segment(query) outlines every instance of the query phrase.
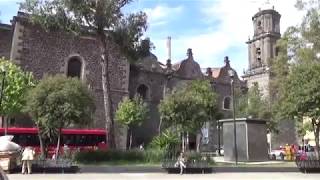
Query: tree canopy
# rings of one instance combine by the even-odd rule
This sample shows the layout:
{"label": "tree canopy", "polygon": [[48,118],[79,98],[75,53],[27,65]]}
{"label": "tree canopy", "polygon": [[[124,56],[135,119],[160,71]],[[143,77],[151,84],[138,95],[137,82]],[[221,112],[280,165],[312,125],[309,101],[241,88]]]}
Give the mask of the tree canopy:
{"label": "tree canopy", "polygon": [[115,116],[117,121],[124,125],[128,126],[129,128],[130,136],[129,145],[129,149],[131,149],[132,141],[132,130],[133,126],[137,125],[139,126],[145,121],[147,117],[148,109],[147,105],[143,100],[141,97],[137,96],[132,99],[126,98],[123,99],[123,100],[119,105]]}
{"label": "tree canopy", "polygon": [[[290,119],[295,120],[300,135],[304,135],[307,130],[310,130],[314,132],[316,144],[316,149],[319,150],[319,130],[320,126],[319,119],[319,100],[320,96],[318,91],[319,87],[319,83],[320,53],[319,55],[320,47],[320,7],[318,1],[312,1],[298,0],[296,6],[297,8],[306,10],[306,13],[300,25],[293,27],[289,27],[280,41],[278,41],[279,55],[273,60],[271,70],[273,77],[271,84],[273,88],[274,102],[274,111],[279,119]],[[304,123],[304,119],[310,119],[310,122]]]}
{"label": "tree canopy", "polygon": [[39,84],[28,93],[26,106],[24,110],[30,114],[33,120],[39,129],[40,138],[53,140],[60,139],[60,129],[72,125],[83,125],[88,124],[91,122],[95,107],[93,99],[89,91],[83,83],[78,78],[68,78],[62,75],[57,75],[55,76],[48,76],[41,80]]}
{"label": "tree canopy", "polygon": [[170,94],[165,97],[161,102],[159,106],[160,117],[164,128],[175,129],[175,133],[181,133],[182,143],[182,151],[184,151],[186,146],[185,141],[185,135],[189,133],[197,135],[197,151],[201,150],[200,149],[200,143],[202,136],[201,128],[204,127],[205,123],[217,119],[215,118],[221,114],[218,112],[217,99],[217,95],[213,90],[209,81],[201,80],[195,80],[188,83],[184,86],[174,91]]}
{"label": "tree canopy", "polygon": [[27,93],[28,90],[34,86],[35,86],[35,82],[32,73],[26,72],[25,72],[18,66],[9,61],[2,58],[0,58],[0,88],[4,88],[2,94],[3,95],[0,110],[0,115],[9,116],[14,115],[20,112],[25,104],[25,97]]}
{"label": "tree canopy", "polygon": [[122,102],[119,105],[116,114],[116,120],[117,120],[122,124],[129,126],[136,125],[141,125],[142,122],[146,119],[148,111],[148,108],[146,104],[141,97],[137,96],[132,99],[132,100],[128,98],[124,98]]}
{"label": "tree canopy", "polygon": [[200,130],[206,121],[207,122],[213,120],[218,114],[217,101],[217,97],[216,93],[212,89],[210,83],[207,81],[197,80],[193,81],[180,89],[178,89],[171,94],[165,97],[163,101],[162,100],[160,104],[159,109],[164,126],[168,127],[175,126],[180,127],[182,131],[192,132],[196,132]]}
{"label": "tree canopy", "polygon": [[267,127],[268,131],[270,131],[277,132],[276,123],[275,119],[273,118],[273,114],[271,106],[269,101],[267,97],[263,97],[258,84],[256,84],[251,87],[247,93],[241,93],[236,99],[236,117],[241,118],[245,117],[249,118],[262,119],[267,121]]}

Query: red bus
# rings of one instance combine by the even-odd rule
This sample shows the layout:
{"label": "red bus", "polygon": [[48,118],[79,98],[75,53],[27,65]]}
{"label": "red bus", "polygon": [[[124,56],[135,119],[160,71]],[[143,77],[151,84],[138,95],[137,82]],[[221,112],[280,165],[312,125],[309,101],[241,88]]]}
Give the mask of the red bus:
{"label": "red bus", "polygon": [[[105,143],[106,141],[106,131],[102,129],[62,129],[61,142],[61,147],[65,146],[66,144],[71,151],[79,150],[82,151],[87,150],[102,149],[106,149],[107,147]],[[13,141],[23,147],[30,146],[34,147],[37,153],[41,152],[40,151],[40,147],[38,135],[38,128],[21,128],[11,127],[7,129],[7,135],[14,135]],[[51,156],[53,155],[55,151],[56,145],[50,144],[48,151],[48,155]],[[0,128],[0,136],[4,135],[5,131],[5,128]]]}

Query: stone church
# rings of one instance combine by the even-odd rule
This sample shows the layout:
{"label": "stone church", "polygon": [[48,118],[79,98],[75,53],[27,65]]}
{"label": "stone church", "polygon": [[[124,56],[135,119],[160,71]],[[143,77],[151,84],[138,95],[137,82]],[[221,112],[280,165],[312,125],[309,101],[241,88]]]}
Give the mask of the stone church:
{"label": "stone church", "polygon": [[[87,36],[77,36],[59,31],[48,32],[35,25],[30,24],[27,19],[21,12],[13,18],[11,25],[4,24],[0,24],[0,55],[11,60],[20,66],[26,71],[32,72],[37,79],[41,79],[45,74],[64,74],[67,76],[78,77],[87,84],[88,88],[93,92],[97,108],[92,123],[88,126],[91,128],[103,128],[105,127],[101,78],[101,67],[99,61],[100,57],[99,50],[94,38]],[[218,103],[219,109],[226,119],[232,116],[231,79],[228,74],[228,70],[233,70],[230,65],[230,61],[227,55],[224,59],[225,66],[221,67],[215,67],[201,68],[192,53],[192,49],[188,49],[184,60],[174,62],[169,55],[166,65],[159,62],[156,56],[150,52],[143,58],[138,60],[134,63],[130,64],[118,53],[114,51],[108,71],[110,75],[112,99],[114,109],[116,109],[119,102],[125,97],[132,97],[136,94],[140,94],[149,105],[149,115],[142,126],[135,128],[134,133],[134,145],[151,142],[152,137],[158,134],[158,129],[160,117],[157,107],[164,96],[169,90],[179,86],[191,80],[200,79],[205,79],[210,80],[212,88],[218,95]],[[279,25],[280,17],[279,13],[273,10],[259,11],[253,18],[255,30],[254,38],[248,41],[249,49],[249,69],[243,77],[246,81],[241,81],[235,71],[234,83],[237,88],[245,89],[255,82],[261,84],[263,89],[268,86],[269,77],[268,68],[268,59],[276,56],[276,40],[280,38],[280,29]],[[202,143],[205,151],[214,151],[218,141],[217,124],[213,122],[206,124],[207,133],[204,137],[208,140]],[[11,122],[9,126],[19,126],[28,127],[33,126],[32,121],[26,121],[25,118],[19,118]],[[119,128],[117,137],[123,137],[117,140],[120,146],[125,146],[125,139],[123,136],[123,128]],[[191,138],[190,143],[191,147],[195,145],[195,139]]]}
{"label": "stone church", "polygon": [[[277,56],[278,52],[277,44],[277,40],[281,38],[280,29],[280,20],[281,16],[272,6],[272,9],[260,10],[252,17],[252,20],[254,29],[254,33],[253,37],[246,42],[248,45],[248,53],[249,67],[242,77],[247,83],[248,88],[252,87],[254,84],[258,84],[261,91],[264,96],[272,101],[272,95],[269,88],[270,86],[270,80],[272,80],[272,76],[270,74],[270,64],[273,59]],[[269,143],[271,143],[273,148],[277,148],[281,145],[288,144],[286,143],[292,144],[297,143],[297,138],[294,122],[289,120],[287,121],[280,121],[278,126],[279,132],[278,134],[271,134],[271,139],[269,139]]]}

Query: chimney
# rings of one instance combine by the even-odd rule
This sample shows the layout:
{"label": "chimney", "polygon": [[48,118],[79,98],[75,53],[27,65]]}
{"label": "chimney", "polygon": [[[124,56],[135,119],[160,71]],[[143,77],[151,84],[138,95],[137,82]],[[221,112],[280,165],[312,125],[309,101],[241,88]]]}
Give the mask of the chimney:
{"label": "chimney", "polygon": [[168,60],[171,60],[171,38],[169,35],[167,38],[167,44],[168,56]]}
{"label": "chimney", "polygon": [[206,71],[206,74],[210,77],[212,77],[212,71],[210,67],[208,67]]}
{"label": "chimney", "polygon": [[172,67],[171,60],[169,58],[166,63],[167,70],[168,69],[172,69]]}
{"label": "chimney", "polygon": [[187,54],[188,59],[193,60],[193,55],[192,50],[193,49],[189,48],[188,47]]}
{"label": "chimney", "polygon": [[226,67],[230,67],[230,62],[228,56],[225,56],[224,61]]}

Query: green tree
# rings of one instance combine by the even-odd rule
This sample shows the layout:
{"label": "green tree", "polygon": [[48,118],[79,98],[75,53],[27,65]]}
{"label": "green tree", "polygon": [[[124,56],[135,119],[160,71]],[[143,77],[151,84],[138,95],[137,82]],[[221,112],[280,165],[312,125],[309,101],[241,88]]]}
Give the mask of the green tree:
{"label": "green tree", "polygon": [[0,58],[0,82],[1,92],[2,97],[0,109],[0,114],[3,118],[8,119],[8,117],[13,116],[21,112],[22,108],[25,104],[25,97],[27,90],[34,86],[34,81],[32,73],[25,72],[18,66],[9,61],[4,59],[5,58]]}
{"label": "green tree", "polygon": [[[200,141],[202,137],[201,130],[205,123],[216,119],[216,117],[219,113],[217,107],[217,96],[214,92],[209,82],[201,80],[193,81],[180,89],[165,97],[163,101],[160,102],[159,109],[163,124],[167,128],[171,127],[175,127],[177,131],[182,133],[182,139],[185,139],[185,133],[192,133],[201,135],[197,141],[197,151],[199,151]],[[185,148],[183,142],[183,151]]]}
{"label": "green tree", "polygon": [[281,100],[281,111],[283,116],[293,119],[302,123],[303,119],[307,117],[311,119],[312,130],[314,133],[316,144],[316,149],[319,153],[319,146],[320,110],[320,92],[319,94],[320,82],[319,78],[320,72],[320,63],[316,62],[309,63],[299,64],[292,67],[291,72],[288,77],[288,81],[284,84],[285,90],[284,95]]}
{"label": "green tree", "polygon": [[119,105],[115,116],[117,121],[124,125],[128,126],[128,130],[130,135],[129,142],[129,149],[131,149],[132,143],[132,130],[134,126],[140,126],[147,117],[148,109],[147,105],[146,104],[141,97],[137,96],[132,99],[132,100],[128,98],[124,98],[122,102]]}
{"label": "green tree", "polygon": [[179,137],[178,134],[171,129],[166,129],[165,131],[161,132],[161,134],[155,137],[150,144],[150,147],[158,149],[165,152],[165,158],[175,158],[176,155],[178,150],[179,145],[181,142]]}
{"label": "green tree", "polygon": [[44,146],[48,145],[43,143],[42,139],[48,140],[57,140],[57,146],[56,157],[58,157],[60,142],[61,129],[72,125],[84,125],[90,123],[95,107],[93,98],[84,84],[78,78],[68,78],[62,75],[57,75],[55,76],[48,76],[41,80],[39,84],[28,93],[26,106],[24,110],[29,113],[37,127],[39,128],[39,134],[42,156],[44,155]]}
{"label": "green tree", "polygon": [[110,65],[110,60],[113,52],[118,51],[129,60],[136,60],[141,54],[141,46],[140,39],[147,27],[146,22],[146,14],[142,12],[133,13],[125,16],[122,12],[122,8],[131,2],[131,0],[46,0],[25,0],[25,2],[21,4],[20,8],[26,12],[31,14],[31,18],[32,22],[42,25],[45,28],[51,30],[61,29],[79,34],[81,32],[87,31],[89,33],[96,39],[101,51],[101,57],[100,61],[102,72],[101,76],[103,92],[105,116],[107,135],[107,142],[111,148],[115,148],[114,125],[114,115],[112,105],[110,86],[110,77],[109,73]]}
{"label": "green tree", "polygon": [[[295,120],[300,135],[304,135],[306,130],[310,130],[314,132],[316,139],[317,144],[319,139],[316,134],[320,132],[317,131],[317,118],[311,114],[317,114],[317,109],[312,106],[310,98],[317,97],[317,93],[311,90],[316,87],[315,80],[318,74],[310,74],[304,77],[300,74],[313,73],[317,67],[310,67],[318,65],[320,58],[320,32],[320,7],[319,1],[305,0],[297,0],[296,8],[306,10],[306,14],[300,24],[294,27],[289,27],[282,38],[278,43],[279,52],[277,57],[272,61],[271,68],[272,81],[271,82],[271,91],[274,98],[272,100],[274,116],[279,119],[290,119]],[[303,124],[302,119],[308,117],[312,119],[311,125]],[[305,106],[302,108],[298,106]],[[289,92],[291,90],[294,92]]]}
{"label": "green tree", "polygon": [[245,117],[260,119],[266,120],[267,122],[267,127],[268,131],[273,131],[273,132],[277,131],[276,126],[276,122],[272,117],[272,112],[270,104],[268,100],[264,97],[263,96],[259,88],[258,84],[255,84],[255,85],[251,87],[247,93],[243,93],[239,95],[239,98],[237,98],[236,113],[236,117],[240,118]]}

